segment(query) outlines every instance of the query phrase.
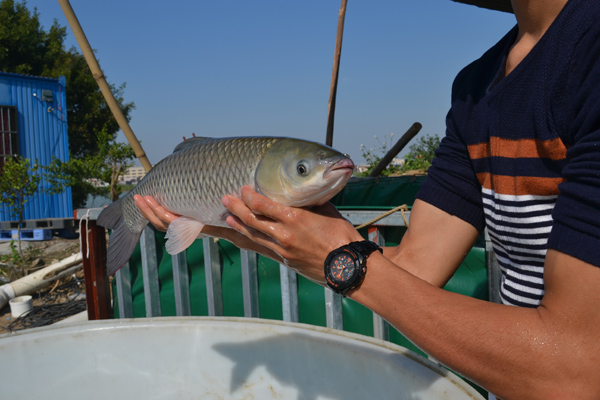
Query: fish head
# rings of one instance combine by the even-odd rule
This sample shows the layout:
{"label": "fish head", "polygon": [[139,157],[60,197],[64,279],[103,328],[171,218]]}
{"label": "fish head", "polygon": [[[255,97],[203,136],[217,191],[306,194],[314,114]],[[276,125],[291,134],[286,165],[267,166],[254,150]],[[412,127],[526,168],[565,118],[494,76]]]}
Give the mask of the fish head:
{"label": "fish head", "polygon": [[327,202],[344,187],[354,171],[354,164],[350,158],[336,150],[318,143],[297,139],[282,138],[272,143],[257,168],[255,179],[255,185],[258,191],[272,200],[284,205],[297,207],[321,205]]}

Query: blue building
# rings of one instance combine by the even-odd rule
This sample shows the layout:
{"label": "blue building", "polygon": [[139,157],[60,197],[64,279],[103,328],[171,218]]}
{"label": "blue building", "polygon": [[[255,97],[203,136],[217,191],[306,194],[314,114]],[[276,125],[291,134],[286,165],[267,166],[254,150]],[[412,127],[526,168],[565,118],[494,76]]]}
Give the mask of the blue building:
{"label": "blue building", "polygon": [[[67,131],[66,86],[65,78],[54,79],[0,72],[0,171],[7,157],[19,155],[32,161],[37,160],[40,165],[49,165],[53,156],[65,162],[69,159],[69,152]],[[24,220],[73,217],[73,208],[70,188],[58,195],[47,195],[42,190],[48,188],[48,183],[42,179],[39,190],[25,205]],[[0,221],[15,221],[6,205],[0,203]]]}

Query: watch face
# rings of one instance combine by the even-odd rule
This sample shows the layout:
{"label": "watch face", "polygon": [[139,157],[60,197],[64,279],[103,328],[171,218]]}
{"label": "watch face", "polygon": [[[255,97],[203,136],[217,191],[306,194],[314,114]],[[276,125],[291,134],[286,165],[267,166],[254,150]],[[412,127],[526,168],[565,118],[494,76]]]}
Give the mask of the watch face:
{"label": "watch face", "polygon": [[329,272],[331,276],[330,277],[335,284],[339,286],[344,286],[344,284],[349,282],[353,282],[357,272],[357,267],[355,263],[355,259],[349,254],[345,252],[338,254],[331,260]]}
{"label": "watch face", "polygon": [[326,258],[324,264],[324,270],[327,285],[335,292],[345,297],[348,292],[357,288],[362,284],[367,271],[366,260],[372,252],[377,250],[381,252],[383,250],[373,242],[365,241],[360,242],[352,242],[333,251]]}

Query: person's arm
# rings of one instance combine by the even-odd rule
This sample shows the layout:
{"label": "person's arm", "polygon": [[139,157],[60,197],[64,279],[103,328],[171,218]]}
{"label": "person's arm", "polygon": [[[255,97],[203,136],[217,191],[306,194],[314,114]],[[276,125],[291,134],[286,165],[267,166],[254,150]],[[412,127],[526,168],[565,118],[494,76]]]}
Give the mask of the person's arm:
{"label": "person's arm", "polygon": [[600,398],[600,371],[598,367],[600,316],[599,301],[600,269],[550,249],[545,267],[546,293],[541,305],[535,309],[498,305],[444,291],[415,278],[377,254],[370,258],[368,264],[370,276],[351,297],[379,314],[426,352],[433,355],[440,362],[505,399],[595,399]]}
{"label": "person's arm", "polygon": [[[425,214],[418,212],[424,203],[417,200],[411,214],[411,223],[414,227],[407,232],[400,246],[382,248],[385,256],[412,274],[442,288],[456,270],[470,249],[478,234],[477,230],[468,224],[462,224],[460,219],[452,218],[453,223],[442,225],[441,222],[436,229],[424,231],[420,230],[419,218]],[[150,196],[135,195],[134,199],[143,216],[158,230],[166,232],[170,223],[179,216],[163,208]],[[232,229],[210,226],[204,226],[202,233],[225,239],[242,248],[256,251],[279,262],[284,263],[283,259],[276,253],[268,252],[266,247],[258,244]],[[328,217],[327,227],[333,232],[340,230],[348,230],[356,240],[363,240],[348,222],[342,218],[330,203],[310,211],[294,209],[295,214],[301,213],[299,218],[303,219],[305,214],[317,212]],[[446,244],[453,250],[445,248],[433,249],[429,246],[419,247],[410,243],[412,237],[417,237],[427,234],[429,242],[440,242],[443,237],[454,238]],[[440,261],[445,259],[447,263],[431,263],[432,250],[437,252],[435,257]],[[439,211],[426,218],[438,218],[446,214]],[[328,245],[323,250],[325,252],[334,245]],[[342,240],[337,242],[340,246],[346,243]],[[318,281],[324,285],[324,280],[320,277]],[[267,236],[262,235],[265,240],[270,240]],[[316,227],[318,231],[323,227]]]}
{"label": "person's arm", "polygon": [[398,266],[418,277],[438,287],[443,287],[458,268],[472,247],[479,234],[473,226],[454,216],[448,218],[448,214],[420,200],[416,200],[412,208],[409,227],[399,246],[384,248],[384,255]]}
{"label": "person's arm", "polygon": [[[368,270],[364,283],[349,296],[378,313],[418,346],[441,362],[504,399],[566,398],[593,399],[600,397],[600,370],[597,366],[600,349],[598,334],[600,327],[600,269],[554,250],[548,252],[545,275],[546,295],[537,310],[495,304],[445,291],[438,287],[464,256],[476,236],[476,228],[426,203],[420,201],[412,210],[409,232],[392,261],[375,251],[368,259]],[[323,281],[323,262],[329,251],[351,241],[360,240],[360,235],[346,222],[308,211],[292,209],[275,204],[248,188],[243,188],[241,200],[229,195],[224,203],[234,215],[226,218],[231,227],[282,256],[288,265],[314,280]],[[423,280],[406,271],[421,271],[423,266],[439,271],[434,278]],[[442,235],[434,233],[443,226],[452,227]]]}

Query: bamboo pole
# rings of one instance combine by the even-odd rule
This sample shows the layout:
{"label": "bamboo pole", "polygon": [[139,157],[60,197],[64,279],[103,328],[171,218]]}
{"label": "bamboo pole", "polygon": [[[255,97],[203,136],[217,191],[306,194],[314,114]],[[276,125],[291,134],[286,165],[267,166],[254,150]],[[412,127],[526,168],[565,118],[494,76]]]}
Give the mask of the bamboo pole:
{"label": "bamboo pole", "polygon": [[146,172],[150,170],[152,166],[139,142],[122,112],[108,84],[95,56],[82,28],[71,6],[69,0],[58,0],[70,26],[76,38],[88,65],[108,105],[120,128],[125,135],[136,156],[140,161]]}
{"label": "bamboo pole", "polygon": [[342,44],[347,1],[348,0],[342,0],[342,1],[339,13],[337,33],[336,40],[336,45],[334,55],[334,60],[328,107],[328,118],[326,136],[326,143],[329,147],[333,145],[333,138],[334,120],[336,100],[338,78]]}

